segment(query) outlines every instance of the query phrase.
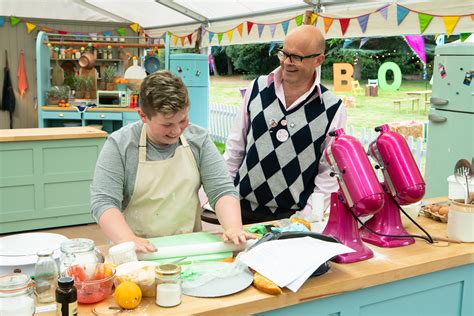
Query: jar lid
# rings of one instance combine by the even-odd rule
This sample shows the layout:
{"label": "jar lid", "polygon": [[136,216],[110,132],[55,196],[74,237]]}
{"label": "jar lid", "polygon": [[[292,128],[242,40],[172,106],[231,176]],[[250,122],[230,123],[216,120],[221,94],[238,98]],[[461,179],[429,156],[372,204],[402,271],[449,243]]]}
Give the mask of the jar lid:
{"label": "jar lid", "polygon": [[118,244],[114,246],[109,249],[109,254],[111,255],[115,255],[131,251],[135,252],[135,243],[131,241],[127,242],[125,242]]}
{"label": "jar lid", "polygon": [[74,279],[72,277],[68,276],[63,276],[58,279],[58,286],[61,288],[69,288],[73,286],[74,284]]}
{"label": "jar lid", "polygon": [[84,238],[76,238],[63,242],[62,242],[60,247],[62,252],[67,253],[77,253],[90,251],[94,249],[95,245],[93,240]]}
{"label": "jar lid", "polygon": [[174,275],[182,273],[181,272],[181,266],[176,264],[161,264],[155,268],[155,272],[157,276],[170,276]]}
{"label": "jar lid", "polygon": [[24,274],[18,273],[9,274],[0,276],[0,293],[11,293],[20,291],[33,286],[33,283],[29,276]]}

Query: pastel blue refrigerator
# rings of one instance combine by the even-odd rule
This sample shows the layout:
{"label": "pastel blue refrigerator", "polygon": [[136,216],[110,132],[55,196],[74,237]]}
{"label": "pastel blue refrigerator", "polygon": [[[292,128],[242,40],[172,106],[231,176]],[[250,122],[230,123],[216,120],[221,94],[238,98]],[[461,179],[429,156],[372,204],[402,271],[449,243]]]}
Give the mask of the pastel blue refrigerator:
{"label": "pastel blue refrigerator", "polygon": [[447,177],[453,174],[455,163],[460,159],[466,159],[470,161],[474,155],[474,83],[472,79],[474,75],[474,43],[452,43],[436,47],[434,59],[432,96],[430,100],[431,106],[428,119],[429,120],[425,180],[427,185],[425,197],[448,196],[448,186]]}

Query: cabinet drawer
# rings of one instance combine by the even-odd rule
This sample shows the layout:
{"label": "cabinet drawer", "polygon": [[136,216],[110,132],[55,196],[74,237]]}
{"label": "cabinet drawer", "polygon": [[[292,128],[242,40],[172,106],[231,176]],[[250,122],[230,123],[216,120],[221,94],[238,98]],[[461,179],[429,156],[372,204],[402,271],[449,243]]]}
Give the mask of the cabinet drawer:
{"label": "cabinet drawer", "polygon": [[139,120],[140,118],[137,112],[124,112],[123,114],[123,118],[124,120],[135,121]]}
{"label": "cabinet drawer", "polygon": [[43,119],[81,119],[81,113],[77,112],[71,112],[63,111],[65,112],[55,111],[50,111],[46,112],[47,111],[43,112]]}
{"label": "cabinet drawer", "polygon": [[84,115],[84,119],[87,120],[122,120],[122,113],[101,112],[100,112],[85,112]]}

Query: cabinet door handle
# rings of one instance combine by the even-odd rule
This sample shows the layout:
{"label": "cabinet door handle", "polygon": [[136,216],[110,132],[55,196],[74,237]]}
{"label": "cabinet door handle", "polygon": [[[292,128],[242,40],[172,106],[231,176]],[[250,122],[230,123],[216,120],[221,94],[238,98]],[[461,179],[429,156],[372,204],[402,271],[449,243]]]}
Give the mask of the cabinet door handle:
{"label": "cabinet door handle", "polygon": [[443,106],[448,104],[448,100],[442,98],[436,97],[431,97],[430,100],[430,102],[432,105]]}
{"label": "cabinet door handle", "polygon": [[105,118],[105,114],[101,114],[100,116],[101,118]]}
{"label": "cabinet door handle", "polygon": [[431,114],[430,113],[428,117],[429,121],[430,121],[434,123],[443,123],[447,121],[447,118],[442,116]]}
{"label": "cabinet door handle", "polygon": [[60,117],[64,117],[64,115],[65,114],[61,113],[57,115]]}
{"label": "cabinet door handle", "polygon": [[195,75],[198,77],[201,75],[201,71],[199,70],[197,70]]}

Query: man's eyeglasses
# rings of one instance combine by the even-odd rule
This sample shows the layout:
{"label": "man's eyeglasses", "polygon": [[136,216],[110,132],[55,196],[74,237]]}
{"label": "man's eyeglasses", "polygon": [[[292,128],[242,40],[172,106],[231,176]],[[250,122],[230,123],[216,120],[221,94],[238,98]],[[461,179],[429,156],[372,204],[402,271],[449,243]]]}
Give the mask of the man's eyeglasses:
{"label": "man's eyeglasses", "polygon": [[317,57],[323,54],[320,53],[303,56],[293,54],[289,54],[282,49],[276,49],[277,51],[277,56],[281,62],[282,62],[286,60],[286,58],[290,58],[290,62],[294,64],[300,64],[302,63],[304,59]]}

